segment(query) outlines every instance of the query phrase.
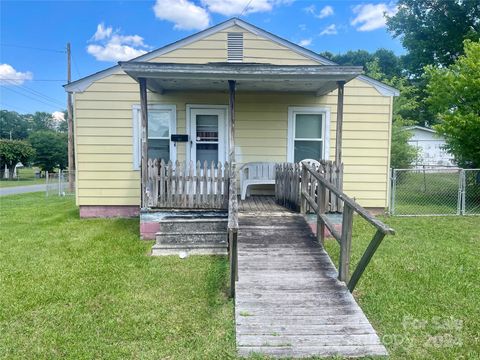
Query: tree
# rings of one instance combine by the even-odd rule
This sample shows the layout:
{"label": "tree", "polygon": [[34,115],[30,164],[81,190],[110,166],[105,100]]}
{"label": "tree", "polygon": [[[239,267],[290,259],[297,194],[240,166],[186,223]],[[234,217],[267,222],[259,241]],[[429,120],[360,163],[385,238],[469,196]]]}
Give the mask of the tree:
{"label": "tree", "polygon": [[416,159],[418,155],[418,150],[413,146],[408,143],[408,142],[412,136],[412,132],[408,130],[407,125],[409,124],[401,119],[396,119],[398,120],[393,121],[392,128],[391,153],[390,167],[394,169],[405,169],[410,168]]}
{"label": "tree", "polygon": [[427,101],[431,108],[437,115],[441,122],[435,127],[438,132],[445,136],[447,150],[453,154],[458,164],[463,167],[480,167],[480,43],[467,40],[463,43],[465,55],[461,56],[449,67],[439,67],[429,66],[426,70],[426,76],[428,80],[427,90],[429,95]]}
{"label": "tree", "polygon": [[29,124],[24,116],[14,111],[0,110],[0,138],[6,139],[10,139],[10,137],[13,139],[25,139],[28,137],[29,129]]}
{"label": "tree", "polygon": [[387,26],[394,37],[400,37],[402,44],[409,52],[404,58],[404,64],[411,74],[418,78],[422,76],[424,67],[428,65],[441,66],[447,66],[453,63],[463,52],[462,42],[466,39],[478,40],[480,36],[480,2],[476,0],[398,0],[398,12],[394,15],[387,18]]}
{"label": "tree", "polygon": [[29,143],[25,141],[18,140],[0,139],[0,164],[2,172],[6,165],[9,171],[9,179],[13,179],[14,170],[16,165],[20,162],[25,165],[32,159],[35,154],[35,151]]}
{"label": "tree", "polygon": [[381,71],[387,78],[391,78],[395,76],[402,76],[402,61],[401,57],[396,56],[393,51],[381,48],[372,53],[364,50],[349,51],[343,54],[333,54],[329,52],[322,52],[320,55],[342,65],[357,66],[363,66],[366,71],[366,65],[376,59],[378,59],[379,66]]}
{"label": "tree", "polygon": [[56,130],[56,123],[52,116],[52,114],[47,112],[35,112],[34,114],[26,115],[24,116],[28,117],[32,125],[31,126],[31,131],[55,130]]}
{"label": "tree", "polygon": [[33,147],[36,151],[36,155],[34,159],[34,165],[39,166],[42,171],[52,171],[56,168],[65,169],[68,161],[67,156],[67,134],[51,131],[40,131],[34,132],[29,136],[29,140]]}

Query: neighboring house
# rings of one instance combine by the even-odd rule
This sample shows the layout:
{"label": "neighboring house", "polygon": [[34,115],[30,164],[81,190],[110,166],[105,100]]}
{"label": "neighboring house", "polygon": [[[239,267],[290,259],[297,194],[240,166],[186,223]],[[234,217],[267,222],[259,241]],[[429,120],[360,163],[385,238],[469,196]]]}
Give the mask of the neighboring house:
{"label": "neighboring house", "polygon": [[[305,158],[335,159],[337,108],[343,113],[342,160],[344,164],[343,189],[363,206],[373,208],[387,207],[393,96],[398,95],[398,90],[363,75],[358,67],[339,66],[311,51],[301,47],[239,19],[234,18],[137,58],[75,81],[65,86],[66,90],[73,93],[77,182],[76,199],[82,217],[101,216],[132,216],[147,206],[143,198],[147,185],[141,180],[147,171],[145,162],[142,166],[142,153],[150,158],[162,158],[174,161],[214,160],[223,162],[233,158],[239,166],[248,162],[296,162]],[[235,132],[231,131],[232,115],[229,109],[230,96],[235,88]],[[148,101],[148,123],[142,123],[141,105]],[[142,146],[142,133],[148,131],[148,150]],[[171,134],[188,135],[179,141],[172,141]],[[344,93],[337,94],[345,82]],[[345,105],[336,102],[340,97]],[[231,144],[235,152],[229,154]]]}
{"label": "neighboring house", "polygon": [[447,166],[455,166],[454,157],[444,149],[446,143],[444,137],[440,135],[433,129],[419,126],[407,127],[407,129],[412,132],[412,136],[408,142],[411,145],[417,148],[419,152],[416,161],[411,165],[420,166],[436,167]]}

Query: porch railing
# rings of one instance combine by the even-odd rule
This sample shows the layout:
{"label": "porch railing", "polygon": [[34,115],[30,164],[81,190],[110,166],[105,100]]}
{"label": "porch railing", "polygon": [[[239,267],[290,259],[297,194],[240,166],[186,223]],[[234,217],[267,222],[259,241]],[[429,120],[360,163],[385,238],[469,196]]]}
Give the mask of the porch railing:
{"label": "porch railing", "polygon": [[228,249],[230,265],[230,296],[235,297],[235,284],[238,279],[238,256],[237,239],[239,227],[238,220],[238,206],[237,185],[235,164],[232,164],[230,171],[231,174],[229,188],[228,217],[227,233],[228,239]]}
{"label": "porch railing", "polygon": [[[338,280],[345,282],[349,290],[352,292],[383,239],[386,235],[395,233],[393,229],[389,227],[373,216],[336,186],[332,179],[337,179],[342,173],[342,167],[336,167],[334,163],[324,161],[319,168],[305,164],[278,164],[276,168],[276,201],[282,205],[303,213],[312,212],[317,215],[317,239],[323,246],[326,228],[330,233],[334,237],[340,246],[340,256],[338,270]],[[366,249],[352,275],[350,277],[350,269],[351,247],[353,228],[353,219],[355,213],[362,217],[375,228],[375,233],[371,241]],[[329,212],[343,212],[342,217],[341,230],[337,229],[326,213]]]}
{"label": "porch railing", "polygon": [[[340,246],[340,254],[338,272],[338,278],[347,284],[348,289],[352,292],[380,244],[386,235],[395,233],[394,230],[374,217],[366,210],[340,190],[323,176],[323,174],[313,167],[302,163],[301,188],[301,195],[302,203],[301,208],[304,212],[308,205],[317,215],[317,237],[320,243],[324,244],[325,228],[329,230],[330,234],[335,238]],[[355,213],[362,217],[376,229],[375,233],[353,273],[350,278],[350,270],[351,248],[353,228],[353,218]],[[326,203],[327,191],[335,195],[336,199],[343,204],[343,215],[340,233],[325,213],[327,212]]]}
{"label": "porch railing", "polygon": [[[277,203],[296,211],[300,211],[301,199],[301,194],[300,187],[312,196],[316,188],[315,182],[301,184],[301,179],[302,163],[281,163],[276,165],[276,180],[275,195]],[[322,175],[322,177],[332,184],[337,184],[337,188],[342,191],[343,175],[343,164],[337,166],[334,162],[330,161],[322,160],[319,166],[315,170]],[[328,189],[324,198],[326,211],[329,212],[342,212],[342,201],[337,197],[335,193]],[[307,203],[304,212],[313,212],[313,208]]]}
{"label": "porch railing", "polygon": [[164,160],[153,159],[149,159],[147,167],[147,175],[148,180],[146,190],[147,207],[158,208],[216,209],[225,210],[228,208],[228,192],[230,176],[230,168],[228,163],[222,164],[221,162],[209,164],[205,161],[202,165],[198,160],[196,164],[192,162],[171,162],[165,163]]}

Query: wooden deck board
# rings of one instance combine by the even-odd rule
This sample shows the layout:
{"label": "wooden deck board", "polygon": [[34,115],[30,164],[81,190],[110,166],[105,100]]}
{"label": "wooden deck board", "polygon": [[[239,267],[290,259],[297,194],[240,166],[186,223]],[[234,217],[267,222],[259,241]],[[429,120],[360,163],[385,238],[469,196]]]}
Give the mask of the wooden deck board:
{"label": "wooden deck board", "polygon": [[271,197],[250,197],[240,203],[238,246],[238,261],[239,279],[237,283],[235,304],[236,338],[238,351],[241,356],[257,353],[275,357],[342,356],[353,357],[387,355],[386,350],[370,323],[344,284],[337,280],[337,272],[327,253],[319,245],[302,216],[292,212],[274,203]]}

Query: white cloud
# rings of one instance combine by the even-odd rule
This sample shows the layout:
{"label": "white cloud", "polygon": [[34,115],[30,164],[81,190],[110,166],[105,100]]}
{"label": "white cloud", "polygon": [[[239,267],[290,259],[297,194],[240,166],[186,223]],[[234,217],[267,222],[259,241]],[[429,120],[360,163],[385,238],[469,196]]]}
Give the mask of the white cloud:
{"label": "white cloud", "polygon": [[386,21],[385,14],[389,16],[393,16],[397,11],[396,5],[392,3],[388,4],[384,3],[380,3],[378,4],[364,4],[355,6],[352,10],[356,17],[351,21],[351,25],[356,27],[356,31],[370,31],[378,29],[386,26]]}
{"label": "white cloud", "polygon": [[56,111],[52,113],[52,117],[54,121],[58,122],[66,120],[65,119],[65,114],[63,112],[59,111]]}
{"label": "white cloud", "polygon": [[154,7],[154,11],[157,18],[173,22],[175,29],[184,30],[202,30],[209,26],[210,22],[210,13],[217,13],[226,16],[237,16],[241,14],[246,14],[272,11],[274,7],[278,6],[291,4],[294,0],[254,0],[249,2],[245,0],[199,0],[200,4],[198,5],[192,0],[156,0]]}
{"label": "white cloud", "polygon": [[306,47],[310,45],[311,45],[312,41],[312,39],[310,38],[306,39],[302,39],[298,44],[299,46]]}
{"label": "white cloud", "polygon": [[328,26],[323,30],[321,31],[319,35],[321,36],[326,35],[336,35],[338,32],[335,24],[332,24]]}
{"label": "white cloud", "polygon": [[7,64],[0,64],[0,84],[5,85],[20,85],[24,83],[24,82],[33,78],[33,74],[30,72],[24,72],[16,71],[11,65]]}
{"label": "white cloud", "polygon": [[187,0],[157,0],[153,8],[156,17],[162,20],[166,20],[175,23],[174,28],[181,30],[202,30],[208,27],[210,23],[210,17],[207,11],[202,7],[195,5],[194,3]]}
{"label": "white cloud", "polygon": [[328,5],[322,8],[317,16],[317,17],[321,19],[332,15],[334,14],[334,11],[332,7]]}
{"label": "white cloud", "polygon": [[305,31],[307,28],[306,24],[300,24],[299,27],[300,30]]}
{"label": "white cloud", "polygon": [[334,10],[332,6],[328,5],[323,7],[321,10],[317,11],[316,6],[312,4],[304,9],[306,12],[320,19],[322,19],[333,15],[334,14]]}
{"label": "white cloud", "polygon": [[316,11],[316,6],[313,4],[312,4],[308,6],[303,9],[306,12],[310,14],[315,15]]}
{"label": "white cloud", "polygon": [[126,61],[144,54],[148,51],[144,50],[148,47],[141,36],[137,35],[121,35],[119,30],[114,31],[112,27],[107,27],[102,23],[97,26],[97,30],[90,41],[95,42],[87,46],[87,52],[95,57],[98,61]]}
{"label": "white cloud", "polygon": [[112,27],[105,28],[105,25],[102,23],[97,25],[97,30],[93,37],[94,40],[102,40],[111,36],[112,32]]}
{"label": "white cloud", "polygon": [[202,4],[207,7],[210,12],[218,13],[226,16],[230,16],[239,15],[245,10],[244,14],[254,13],[259,12],[267,12],[271,11],[278,2],[270,0],[254,0],[250,2],[243,0],[202,0]]}

